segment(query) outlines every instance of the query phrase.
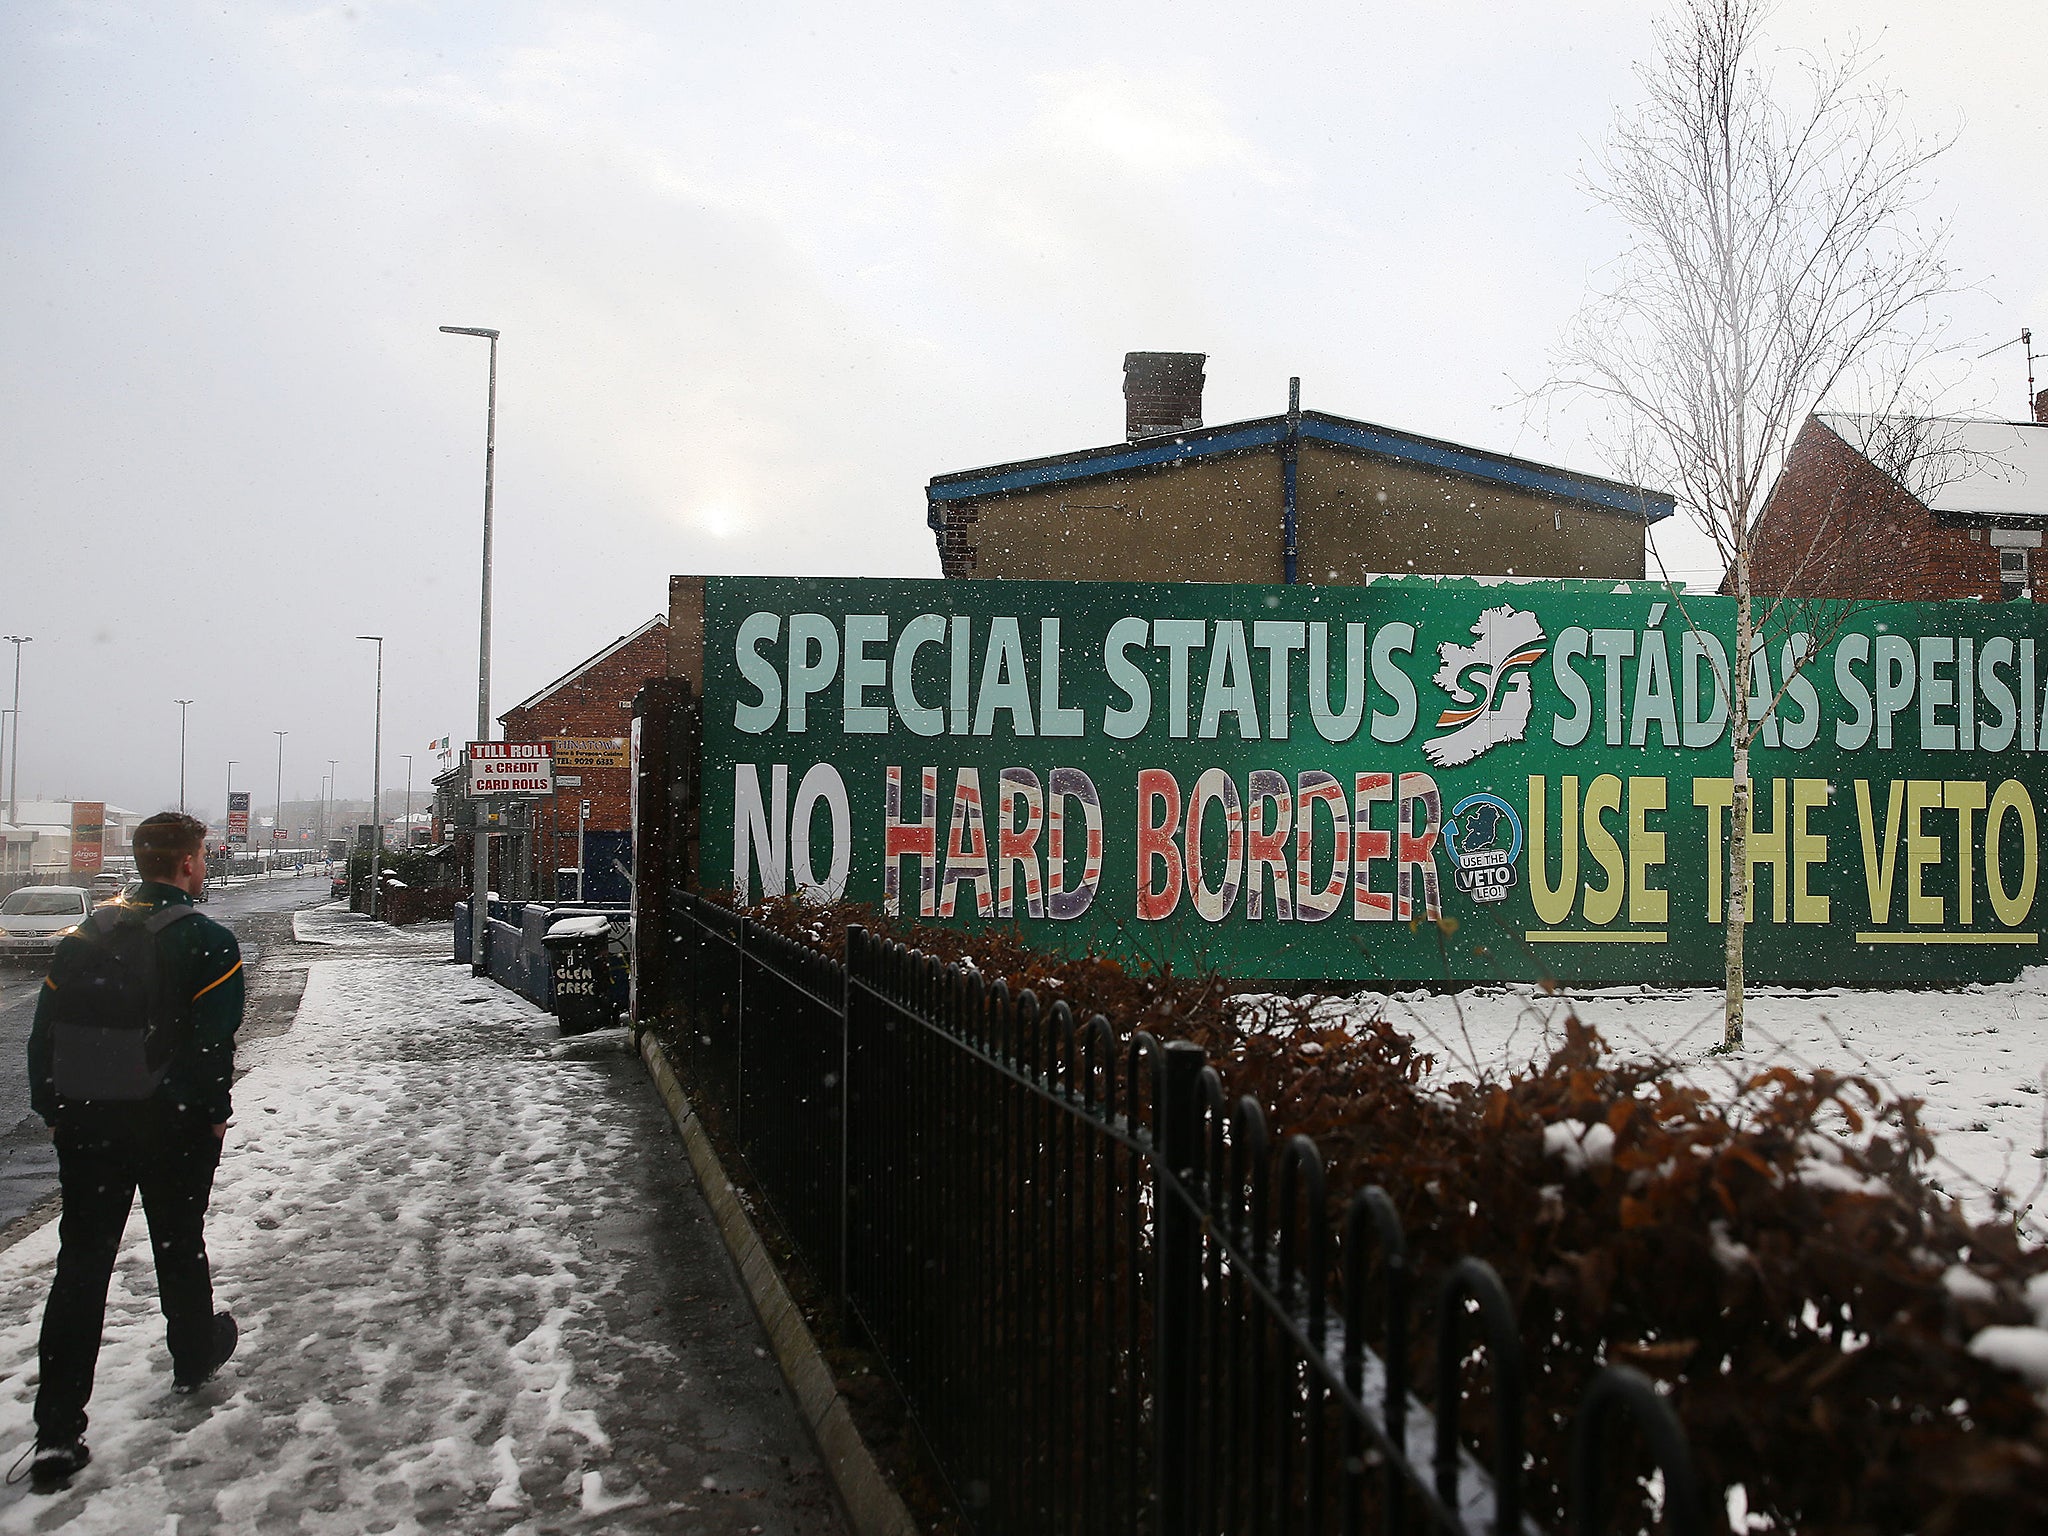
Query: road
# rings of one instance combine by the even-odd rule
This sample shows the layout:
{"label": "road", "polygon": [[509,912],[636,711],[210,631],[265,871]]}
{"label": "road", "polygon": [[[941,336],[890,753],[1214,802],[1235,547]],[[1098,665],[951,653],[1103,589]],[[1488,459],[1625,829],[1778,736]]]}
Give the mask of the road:
{"label": "road", "polygon": [[[55,1158],[43,1123],[30,1111],[25,1054],[42,970],[0,966],[0,1129],[0,1240],[26,1215],[54,1198],[57,1178]],[[290,913],[328,900],[330,881],[325,874],[298,878],[262,879],[212,891],[203,911],[235,932],[251,982],[251,1001],[245,1028],[270,1033],[288,1025],[304,980],[303,968],[278,975],[283,988],[258,984],[256,974],[263,951],[290,942]],[[269,981],[273,968],[265,967],[264,983]]]}

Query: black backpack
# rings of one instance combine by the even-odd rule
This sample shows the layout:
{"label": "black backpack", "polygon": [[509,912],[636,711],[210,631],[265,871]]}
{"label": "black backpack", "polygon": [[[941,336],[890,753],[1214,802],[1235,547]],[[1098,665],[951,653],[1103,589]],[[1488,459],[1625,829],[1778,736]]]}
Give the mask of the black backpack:
{"label": "black backpack", "polygon": [[59,1097],[75,1101],[135,1102],[150,1098],[163,1080],[171,1060],[189,1030],[191,1002],[175,996],[164,975],[157,937],[173,923],[196,914],[190,906],[171,904],[143,917],[116,906],[101,907],[76,932],[81,942],[63,946],[50,970],[50,1023],[54,1086]]}

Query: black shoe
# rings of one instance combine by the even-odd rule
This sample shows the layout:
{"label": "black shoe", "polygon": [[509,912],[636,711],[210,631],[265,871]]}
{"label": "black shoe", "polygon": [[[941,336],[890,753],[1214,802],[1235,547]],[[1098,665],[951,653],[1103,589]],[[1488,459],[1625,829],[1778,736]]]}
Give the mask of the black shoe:
{"label": "black shoe", "polygon": [[32,1491],[41,1494],[53,1493],[68,1487],[72,1478],[90,1462],[91,1454],[82,1437],[71,1440],[46,1444],[39,1442],[34,1450],[30,1473]]}
{"label": "black shoe", "polygon": [[181,1369],[174,1371],[174,1390],[181,1395],[189,1395],[208,1382],[234,1353],[239,1337],[238,1326],[230,1313],[222,1312],[214,1316],[212,1350],[203,1366],[190,1372]]}

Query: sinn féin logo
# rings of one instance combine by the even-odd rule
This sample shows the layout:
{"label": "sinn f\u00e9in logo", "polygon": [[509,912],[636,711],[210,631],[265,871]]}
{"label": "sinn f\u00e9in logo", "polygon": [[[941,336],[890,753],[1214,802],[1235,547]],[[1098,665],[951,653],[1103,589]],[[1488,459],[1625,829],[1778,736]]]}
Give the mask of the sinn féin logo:
{"label": "sinn f\u00e9in logo", "polygon": [[1512,805],[1490,793],[1480,792],[1465,797],[1454,806],[1445,824],[1445,836],[1454,866],[1454,884],[1477,903],[1503,902],[1516,883],[1515,864],[1521,850],[1523,838],[1521,822]]}
{"label": "sinn f\u00e9in logo", "polygon": [[1545,631],[1532,613],[1504,605],[1483,611],[1470,631],[1478,643],[1469,646],[1445,642],[1438,646],[1441,664],[1433,679],[1456,702],[1442,713],[1436,725],[1448,732],[1424,743],[1423,752],[1433,764],[1442,767],[1465,764],[1497,744],[1523,739],[1532,701],[1527,668],[1544,654]]}

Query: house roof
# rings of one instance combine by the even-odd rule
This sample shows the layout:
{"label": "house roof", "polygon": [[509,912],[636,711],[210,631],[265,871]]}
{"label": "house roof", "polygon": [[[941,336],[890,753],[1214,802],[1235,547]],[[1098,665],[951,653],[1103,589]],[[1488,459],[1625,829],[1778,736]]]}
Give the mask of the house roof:
{"label": "house roof", "polygon": [[[34,827],[46,830],[54,828],[69,834],[72,824],[74,800],[27,800],[18,801],[18,815],[15,826]],[[109,825],[139,822],[144,816],[140,813],[109,803],[103,806],[104,822]]]}
{"label": "house roof", "polygon": [[[1637,515],[1650,524],[1672,515],[1675,503],[1669,495],[1610,480],[1316,411],[1303,411],[1299,418],[1300,439],[1334,445],[1369,455]],[[937,528],[939,509],[946,503],[1279,446],[1286,440],[1290,418],[1282,415],[1109,445],[1104,447],[935,476],[928,484],[929,521]]]}
{"label": "house roof", "polygon": [[588,658],[529,697],[501,712],[497,717],[501,724],[510,714],[537,706],[551,695],[605,661],[658,626],[666,627],[667,615],[657,615],[632,632],[619,637],[608,646]]}
{"label": "house roof", "polygon": [[[1928,423],[1935,436],[1936,451],[1953,466],[1938,489],[1918,497],[1931,511],[1968,518],[2031,518],[2048,520],[2048,424],[1938,417]],[[1871,418],[1843,413],[1828,413],[1817,418],[1854,450],[1866,439]]]}

